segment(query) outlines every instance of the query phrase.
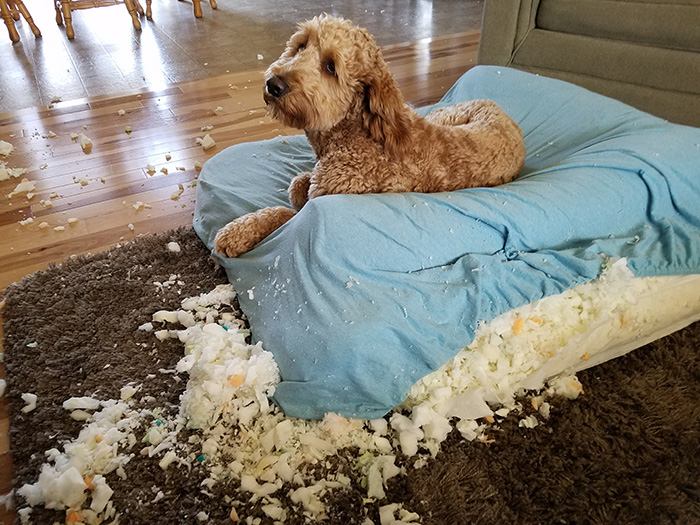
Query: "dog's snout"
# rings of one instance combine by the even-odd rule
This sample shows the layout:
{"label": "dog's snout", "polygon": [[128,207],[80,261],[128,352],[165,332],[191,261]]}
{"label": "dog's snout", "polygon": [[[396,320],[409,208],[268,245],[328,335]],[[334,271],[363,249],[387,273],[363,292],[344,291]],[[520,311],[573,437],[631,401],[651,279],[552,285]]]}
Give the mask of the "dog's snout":
{"label": "dog's snout", "polygon": [[289,85],[279,76],[275,75],[268,79],[266,83],[267,92],[275,98],[279,98],[286,94],[289,90]]}

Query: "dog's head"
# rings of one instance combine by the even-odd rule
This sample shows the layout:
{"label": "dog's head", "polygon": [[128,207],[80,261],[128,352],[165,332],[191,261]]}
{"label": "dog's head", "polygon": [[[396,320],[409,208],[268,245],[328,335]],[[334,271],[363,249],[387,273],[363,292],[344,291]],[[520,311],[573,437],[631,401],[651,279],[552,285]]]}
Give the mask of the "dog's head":
{"label": "dog's head", "polygon": [[282,55],[268,69],[265,75],[264,99],[272,117],[289,126],[310,131],[323,131],[331,129],[346,118],[357,118],[372,137],[382,143],[389,154],[400,154],[406,143],[410,119],[405,110],[402,96],[381,55],[381,51],[368,32],[343,19],[322,15],[299,25],[298,31],[291,37]]}

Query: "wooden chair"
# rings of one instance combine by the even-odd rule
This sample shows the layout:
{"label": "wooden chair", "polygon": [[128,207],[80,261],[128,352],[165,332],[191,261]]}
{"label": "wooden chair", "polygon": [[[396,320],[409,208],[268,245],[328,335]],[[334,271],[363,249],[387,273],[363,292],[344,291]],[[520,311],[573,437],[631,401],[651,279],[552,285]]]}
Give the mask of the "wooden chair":
{"label": "wooden chair", "polygon": [[[201,18],[203,15],[201,5],[201,0],[193,0],[194,14],[195,18]],[[210,5],[212,9],[217,9],[217,4],[216,0],[209,0]]]}
{"label": "wooden chair", "polygon": [[[139,15],[144,16],[144,10],[138,0],[54,0],[54,4],[56,13],[56,21],[58,25],[63,25],[65,19],[66,32],[66,36],[70,39],[74,38],[75,34],[73,29],[71,12],[74,10],[117,5],[118,4],[125,4],[128,11],[132,19],[133,27],[138,30],[142,29],[140,24]],[[146,0],[146,7],[145,16],[149,21],[152,17],[151,0]]]}
{"label": "wooden chair", "polygon": [[9,36],[12,42],[18,42],[20,38],[19,34],[14,24],[14,20],[19,20],[21,14],[27,22],[36,38],[41,37],[41,32],[34,22],[29,12],[25,6],[22,0],[0,0],[0,12],[8,30]]}

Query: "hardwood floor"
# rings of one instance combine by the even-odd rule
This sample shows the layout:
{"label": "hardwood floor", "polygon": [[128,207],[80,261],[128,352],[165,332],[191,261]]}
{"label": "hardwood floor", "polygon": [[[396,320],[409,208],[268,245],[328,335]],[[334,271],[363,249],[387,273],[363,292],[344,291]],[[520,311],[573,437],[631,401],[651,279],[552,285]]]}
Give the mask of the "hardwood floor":
{"label": "hardwood floor", "polygon": [[219,2],[216,12],[203,2],[203,18],[193,17],[192,0],[153,0],[153,19],[141,18],[141,30],[135,30],[125,5],[73,11],[74,40],[67,39],[65,26],[56,25],[54,10],[48,0],[23,0],[43,35],[36,40],[23,18],[15,24],[21,36],[21,42],[11,43],[4,25],[0,21],[0,112],[48,104],[55,95],[65,100],[113,94],[135,89],[162,89],[171,84],[222,75],[230,71],[245,71],[264,67],[284,49],[285,42],[294,31],[297,23],[324,12],[347,18],[370,31],[381,46],[479,29],[483,11],[483,0],[354,0],[348,3],[329,0],[242,0]]}
{"label": "hardwood floor", "polygon": [[[260,71],[248,71],[177,84],[157,92],[143,91],[117,96],[87,99],[0,114],[0,138],[13,144],[16,150],[7,160],[8,167],[27,168],[27,174],[0,183],[0,291],[24,276],[75,254],[99,251],[136,236],[163,231],[191,223],[195,196],[196,162],[202,163],[221,150],[236,143],[260,140],[298,131],[281,127],[266,116],[262,99],[262,76]],[[385,47],[384,54],[407,100],[416,107],[436,102],[462,74],[476,63],[479,31],[471,31]],[[0,400],[0,495],[11,490],[11,461],[8,436],[8,412],[6,399]],[[29,200],[24,194],[7,197],[23,177],[36,183],[35,195]],[[200,129],[209,125],[216,147],[205,151],[195,141],[206,133]],[[93,142],[91,153],[84,153],[79,143],[71,139],[71,133],[84,134]],[[11,523],[13,515],[0,507],[0,523]],[[32,217],[33,223],[22,226],[18,222]],[[156,168],[153,176],[146,171],[149,164]]]}

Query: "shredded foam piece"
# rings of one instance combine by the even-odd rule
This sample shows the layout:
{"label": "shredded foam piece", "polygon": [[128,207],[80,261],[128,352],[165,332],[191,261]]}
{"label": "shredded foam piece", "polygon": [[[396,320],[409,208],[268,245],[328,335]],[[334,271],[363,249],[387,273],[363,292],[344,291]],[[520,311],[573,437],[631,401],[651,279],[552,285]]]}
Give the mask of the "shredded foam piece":
{"label": "shredded foam piece", "polygon": [[33,192],[36,188],[36,183],[33,181],[29,181],[25,179],[19,183],[11,193],[6,196],[10,198],[16,195],[24,193],[29,193]]}
{"label": "shredded foam piece", "polygon": [[100,406],[100,401],[94,398],[87,396],[81,397],[72,397],[64,401],[62,405],[64,409],[69,410],[76,410],[80,409],[87,410],[97,410]]}
{"label": "shredded foam piece", "polygon": [[123,109],[119,109],[118,108],[117,113],[120,116],[124,116],[126,113],[127,112]]}
{"label": "shredded foam piece", "polygon": [[6,141],[2,140],[0,140],[0,156],[7,157],[12,154],[14,150],[14,146],[10,143]]}
{"label": "shredded foam piece", "polygon": [[171,241],[166,244],[168,251],[175,253],[179,253],[181,252],[181,248],[179,244],[177,242]]}
{"label": "shredded foam piece", "polygon": [[28,413],[32,411],[36,408],[37,402],[37,395],[32,393],[23,393],[20,398],[25,402],[25,406],[20,410],[24,413]]}
{"label": "shredded foam piece", "polygon": [[80,145],[84,153],[88,154],[91,152],[93,144],[92,140],[84,134],[80,133],[78,137],[79,141],[80,141]]}
{"label": "shredded foam piece", "polygon": [[6,389],[6,384],[7,386],[6,380],[2,379],[0,379],[0,398],[3,397]]}
{"label": "shredded foam piece", "polygon": [[17,178],[27,173],[29,171],[25,168],[8,168],[5,162],[0,161],[0,181],[7,180],[11,178]]}
{"label": "shredded foam piece", "polygon": [[171,195],[171,200],[179,200],[180,197],[184,191],[184,187],[182,183],[178,184],[178,189],[172,194]]}
{"label": "shredded foam piece", "polygon": [[153,207],[149,204],[144,203],[141,201],[137,201],[137,202],[132,205],[132,206],[137,212],[141,210],[142,209],[150,209]]}
{"label": "shredded foam piece", "polygon": [[[412,523],[418,523],[421,517],[416,513],[404,509],[402,503],[394,503],[379,507],[380,525],[406,525]],[[396,516],[398,512],[398,517]]]}
{"label": "shredded foam piece", "polygon": [[213,148],[216,144],[216,143],[208,133],[204,137],[196,139],[197,144],[202,146],[203,149],[206,150]]}

